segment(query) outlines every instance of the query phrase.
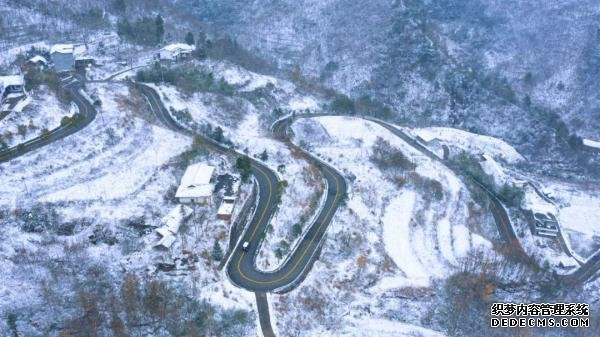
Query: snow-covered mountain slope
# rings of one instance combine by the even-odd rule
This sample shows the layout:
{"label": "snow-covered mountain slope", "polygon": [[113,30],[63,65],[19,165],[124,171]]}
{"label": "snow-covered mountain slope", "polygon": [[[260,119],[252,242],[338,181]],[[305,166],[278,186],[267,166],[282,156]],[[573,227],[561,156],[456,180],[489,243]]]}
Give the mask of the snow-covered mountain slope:
{"label": "snow-covered mountain slope", "polygon": [[[320,259],[299,291],[272,299],[279,331],[301,331],[308,335],[352,336],[367,333],[377,336],[421,334],[425,336],[440,334],[434,331],[411,327],[422,319],[424,313],[415,308],[407,309],[407,315],[399,319],[404,325],[386,315],[396,305],[385,298],[393,293],[413,290],[424,292],[435,291],[435,284],[460,269],[461,262],[467,255],[476,251],[492,255],[492,244],[485,238],[484,227],[493,225],[471,200],[469,193],[457,177],[437,162],[433,162],[377,124],[358,119],[339,117],[320,117],[300,120],[293,124],[295,140],[344,173],[350,182],[347,208],[340,211],[331,225]],[[400,151],[416,164],[413,172],[396,172],[400,174],[441,183],[440,191],[431,190],[426,182],[417,186],[409,181],[401,187],[392,177],[369,159],[378,143],[387,141],[396,151]],[[416,300],[424,306],[431,305],[430,299]]]}

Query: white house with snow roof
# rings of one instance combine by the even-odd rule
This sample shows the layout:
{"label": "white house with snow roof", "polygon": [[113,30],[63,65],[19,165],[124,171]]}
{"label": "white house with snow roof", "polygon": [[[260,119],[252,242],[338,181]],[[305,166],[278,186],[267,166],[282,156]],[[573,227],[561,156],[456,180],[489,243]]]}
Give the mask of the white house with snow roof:
{"label": "white house with snow roof", "polygon": [[177,43],[173,44],[170,44],[164,47],[159,51],[158,56],[159,60],[164,61],[177,61],[182,59],[186,59],[190,57],[195,49],[195,46],[182,43]]}
{"label": "white house with snow roof", "polygon": [[182,203],[212,204],[212,195],[214,190],[213,177],[215,167],[205,164],[200,163],[191,165],[186,169],[176,193],[175,197]]}
{"label": "white house with snow roof", "polygon": [[14,94],[22,95],[25,94],[25,85],[23,76],[19,75],[11,75],[9,76],[0,76],[0,100],[5,98],[9,95]]}

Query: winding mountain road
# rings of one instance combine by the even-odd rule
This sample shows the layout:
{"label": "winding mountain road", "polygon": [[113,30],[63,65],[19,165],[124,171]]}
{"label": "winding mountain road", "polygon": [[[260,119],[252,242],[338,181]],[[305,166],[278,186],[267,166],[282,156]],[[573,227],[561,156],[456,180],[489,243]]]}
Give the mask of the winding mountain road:
{"label": "winding mountain road", "polygon": [[[277,197],[279,182],[277,175],[270,169],[259,161],[251,158],[251,171],[257,182],[259,195],[258,204],[247,227],[242,234],[227,264],[227,273],[231,281],[238,286],[252,291],[265,292],[284,292],[293,289],[309,270],[322,244],[329,224],[346,193],[346,183],[343,177],[333,168],[316,158],[312,157],[313,162],[320,170],[327,185],[326,198],[314,221],[305,232],[299,243],[277,270],[268,272],[262,271],[257,268],[255,262],[262,238],[265,234],[272,217],[278,206]],[[149,86],[139,83],[134,84],[147,99],[156,118],[167,127],[182,134],[200,136],[208,148],[219,153],[236,157],[243,155],[202,134],[196,133],[184,127],[174,120],[162,102],[157,92]],[[286,128],[291,122],[291,118],[278,122],[274,128],[274,132],[279,136],[284,136]],[[242,242],[250,242],[247,251],[242,250],[240,246]]]}
{"label": "winding mountain road", "polygon": [[71,78],[73,80],[67,81],[61,81],[62,88],[67,91],[70,97],[77,106],[79,110],[80,118],[70,123],[51,130],[47,133],[10,148],[0,151],[0,163],[7,162],[25,154],[71,135],[81,130],[90,124],[95,118],[97,114],[96,110],[91,102],[89,102],[82,92],[83,86],[78,80]]}
{"label": "winding mountain road", "polygon": [[[277,185],[276,175],[258,161],[252,161],[253,173],[259,184],[259,204],[249,227],[239,242],[250,241],[251,245],[248,253],[236,248],[228,265],[228,273],[233,282],[239,286],[255,291],[276,291],[287,290],[305,274],[324,237],[327,226],[340,201],[340,196],[346,193],[345,181],[335,170],[314,158],[328,185],[326,202],[317,219],[312,225],[298,247],[280,268],[276,272],[267,273],[256,269],[254,262],[259,246],[256,238],[265,231],[273,211],[273,192]],[[496,194],[488,189],[476,180],[475,184],[485,192],[490,201],[490,209],[497,227],[510,253],[525,259],[529,259],[515,232],[506,209]],[[566,288],[580,285],[597,275],[600,268],[600,252],[598,252],[573,273],[558,276]],[[457,174],[461,174],[423,145],[392,124],[375,118],[361,117],[383,127],[415,148],[428,157],[443,164]],[[333,114],[300,114],[282,119],[274,124],[273,131],[279,139],[287,139],[287,129],[295,119],[335,115]],[[164,112],[161,121],[175,129],[181,129],[164,108]],[[216,143],[217,150],[224,152],[231,151]],[[209,145],[216,142],[209,139]]]}

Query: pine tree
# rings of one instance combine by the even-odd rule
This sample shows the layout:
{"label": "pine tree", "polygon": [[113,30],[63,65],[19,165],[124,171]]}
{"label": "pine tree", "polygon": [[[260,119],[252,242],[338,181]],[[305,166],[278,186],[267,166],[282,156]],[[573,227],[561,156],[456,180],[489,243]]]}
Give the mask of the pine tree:
{"label": "pine tree", "polygon": [[158,13],[155,20],[156,30],[156,38],[158,43],[159,43],[163,40],[164,34],[164,21],[161,15],[159,14]]}
{"label": "pine tree", "polygon": [[263,161],[267,161],[268,159],[268,154],[266,150],[266,149],[261,153],[260,158]]}
{"label": "pine tree", "polygon": [[212,138],[218,142],[222,142],[224,138],[223,131],[223,129],[219,126],[217,126],[214,131],[213,136]]}
{"label": "pine tree", "polygon": [[246,182],[249,177],[251,173],[251,162],[249,158],[250,157],[244,156],[242,157],[238,157],[236,161],[236,167],[240,172],[241,178],[243,182]]}
{"label": "pine tree", "polygon": [[189,45],[193,46],[195,43],[195,41],[194,36],[192,32],[188,32],[185,37],[185,42]]}
{"label": "pine tree", "polygon": [[218,241],[216,240],[215,240],[212,251],[211,255],[214,260],[217,261],[221,261],[223,258],[223,252],[221,247]]}

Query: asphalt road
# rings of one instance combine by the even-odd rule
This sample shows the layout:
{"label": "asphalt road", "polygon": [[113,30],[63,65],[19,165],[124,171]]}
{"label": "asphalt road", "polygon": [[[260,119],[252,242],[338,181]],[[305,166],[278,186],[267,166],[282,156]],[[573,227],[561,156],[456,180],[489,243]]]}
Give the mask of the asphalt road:
{"label": "asphalt road", "polygon": [[269,307],[268,303],[267,294],[263,292],[255,292],[255,296],[257,304],[257,309],[259,317],[259,321],[263,337],[274,337],[276,336],[272,328],[269,311]]}
{"label": "asphalt road", "polygon": [[[322,173],[328,184],[327,200],[316,222],[312,224],[309,231],[298,247],[280,269],[272,273],[264,273],[255,268],[254,263],[260,236],[264,233],[274,209],[272,200],[274,191],[277,185],[277,179],[274,173],[259,162],[253,161],[253,173],[259,184],[259,190],[260,196],[259,205],[250,226],[240,242],[247,241],[251,242],[250,250],[246,252],[236,249],[228,266],[228,272],[230,277],[235,284],[248,289],[258,291],[270,291],[279,290],[292,285],[303,276],[313,257],[317,252],[328,224],[339,203],[341,195],[345,194],[346,188],[345,182],[337,172],[324,163],[318,163]],[[513,253],[528,258],[511,224],[508,213],[499,198],[476,180],[473,180],[490,198],[490,208],[497,227],[506,244]],[[571,274],[559,276],[565,287],[572,287],[584,283],[597,275],[600,268],[600,252],[598,252],[579,268]],[[444,161],[424,146],[391,124],[377,119],[366,117],[364,118],[382,126],[420,151],[427,156],[446,165]],[[276,123],[273,132],[280,138],[285,138],[285,130],[293,119],[289,118]],[[168,112],[163,119],[166,124],[173,124],[172,129],[181,128],[175,123],[169,120]],[[332,114],[297,115],[292,118],[307,118]]]}
{"label": "asphalt road", "polygon": [[63,89],[67,91],[70,97],[78,107],[83,118],[65,126],[61,126],[50,131],[46,134],[27,141],[16,146],[0,151],[0,163],[6,162],[47,145],[58,140],[62,139],[79,131],[87,126],[95,119],[97,112],[91,103],[86,100],[79,92],[82,87],[81,83],[74,79],[72,81],[62,83]]}
{"label": "asphalt road", "polygon": [[[306,229],[303,237],[299,243],[277,270],[270,272],[261,271],[255,266],[255,261],[262,239],[266,234],[269,223],[278,206],[276,195],[279,181],[277,175],[270,169],[260,162],[251,158],[251,165],[252,173],[257,182],[259,195],[258,204],[249,224],[244,231],[227,264],[227,273],[232,282],[238,286],[252,291],[265,292],[280,292],[292,290],[302,278],[306,275],[319,251],[329,224],[346,192],[346,184],[344,178],[331,167],[315,158],[313,159],[327,183],[326,198],[314,222]],[[148,86],[136,82],[136,86],[146,96],[153,112],[159,121],[174,131],[189,135],[195,135],[201,137],[209,149],[231,156],[240,156],[242,155],[201,134],[196,134],[184,128],[175,121],[164,106],[155,90]],[[291,120],[278,124],[274,131],[280,135]],[[241,244],[246,241],[250,243],[247,251],[241,250]]]}

